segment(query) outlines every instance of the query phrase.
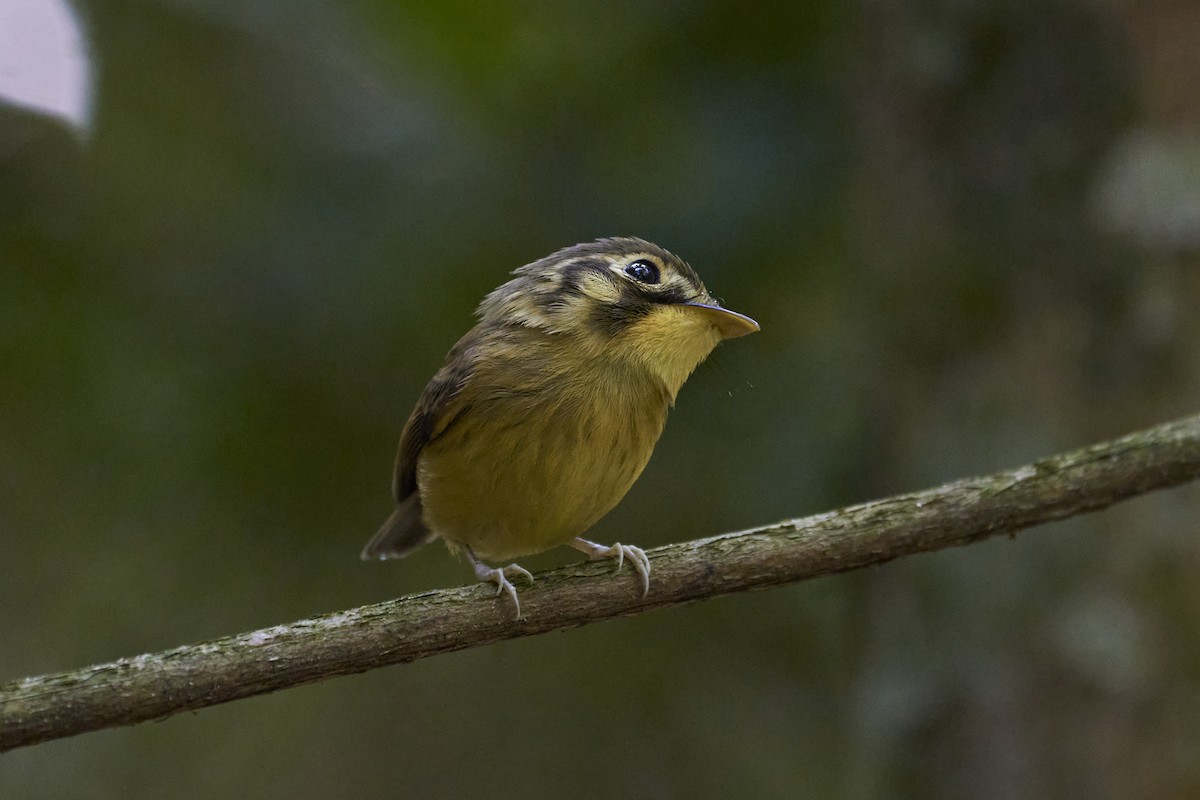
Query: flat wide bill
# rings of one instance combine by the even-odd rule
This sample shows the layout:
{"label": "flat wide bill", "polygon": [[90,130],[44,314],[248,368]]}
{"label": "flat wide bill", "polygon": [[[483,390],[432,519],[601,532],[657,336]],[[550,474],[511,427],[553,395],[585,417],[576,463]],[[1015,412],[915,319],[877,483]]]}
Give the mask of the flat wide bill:
{"label": "flat wide bill", "polygon": [[719,306],[699,303],[685,303],[687,307],[693,308],[704,314],[709,321],[715,326],[722,337],[726,339],[735,338],[761,330],[759,324],[750,317]]}

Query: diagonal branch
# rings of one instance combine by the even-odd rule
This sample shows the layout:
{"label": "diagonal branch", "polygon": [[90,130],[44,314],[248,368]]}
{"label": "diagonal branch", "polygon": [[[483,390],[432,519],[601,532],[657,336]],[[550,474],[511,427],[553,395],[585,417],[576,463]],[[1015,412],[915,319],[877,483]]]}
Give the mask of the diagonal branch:
{"label": "diagonal branch", "polygon": [[611,563],[571,565],[544,573],[520,596],[526,619],[515,621],[510,603],[480,586],[434,591],[279,626],[59,674],[30,678],[0,686],[0,751],[93,730],[134,723],[328,678],[508,639],[576,627],[602,620],[882,563],[901,556],[958,545],[1103,508],[1131,496],[1200,479],[1200,415],[985,477],[960,480],[937,488],[744,531],[660,547],[647,552],[653,569],[649,595],[640,597],[640,582],[629,573],[610,578]]}

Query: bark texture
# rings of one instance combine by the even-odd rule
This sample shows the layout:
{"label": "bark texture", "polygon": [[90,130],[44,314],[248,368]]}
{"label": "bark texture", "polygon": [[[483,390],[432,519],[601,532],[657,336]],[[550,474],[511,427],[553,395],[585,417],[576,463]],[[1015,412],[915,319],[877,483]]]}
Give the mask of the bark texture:
{"label": "bark texture", "polygon": [[584,563],[541,573],[534,586],[521,589],[522,620],[516,620],[509,600],[480,585],[424,593],[310,619],[62,673],[29,678],[0,686],[0,751],[93,730],[140,722],[328,678],[508,639],[577,627],[593,622],[883,563],[898,557],[960,545],[1106,507],[1120,500],[1200,478],[1200,416],[1195,416],[1003,472],[757,528],[647,550],[652,569],[649,595],[641,597],[640,581],[628,567],[613,577],[611,562]]}

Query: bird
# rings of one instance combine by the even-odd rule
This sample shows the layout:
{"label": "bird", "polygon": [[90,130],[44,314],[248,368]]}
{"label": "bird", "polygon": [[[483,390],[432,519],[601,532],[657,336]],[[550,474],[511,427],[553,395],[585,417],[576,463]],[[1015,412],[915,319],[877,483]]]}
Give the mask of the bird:
{"label": "bird", "polygon": [[569,246],[514,270],[511,278],[486,296],[477,309],[478,322],[451,348],[443,364],[425,388],[402,429],[393,474],[394,510],[361,551],[362,559],[397,559],[438,538],[469,561],[479,582],[496,584],[496,596],[505,591],[522,620],[514,577],[533,583],[533,575],[515,562],[502,567],[489,566],[568,544],[593,559],[616,558],[618,572],[627,558],[641,579],[643,597],[649,592],[650,563],[643,548],[625,544],[602,545],[581,536],[621,500],[645,468],[682,384],[719,342],[761,330],[752,318],[723,307],[685,261],[656,244],[635,237],[612,237]]}

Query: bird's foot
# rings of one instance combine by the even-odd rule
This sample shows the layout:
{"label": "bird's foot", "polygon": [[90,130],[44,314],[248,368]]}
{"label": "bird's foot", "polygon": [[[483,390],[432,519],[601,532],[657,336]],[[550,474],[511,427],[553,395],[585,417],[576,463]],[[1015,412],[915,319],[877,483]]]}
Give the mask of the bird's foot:
{"label": "bird's foot", "polygon": [[632,566],[642,578],[643,586],[643,598],[648,594],[650,566],[648,558],[644,550],[635,546],[617,543],[611,546],[606,546],[578,537],[568,543],[573,547],[588,555],[591,560],[612,557],[617,557],[617,571],[619,571],[625,559],[628,558]]}
{"label": "bird's foot", "polygon": [[522,618],[517,592],[509,577],[523,576],[532,586],[534,579],[530,572],[514,563],[502,568],[496,568],[490,567],[477,561],[472,554],[470,558],[477,579],[482,582],[493,583],[497,584],[496,597],[503,591],[507,592],[514,605],[518,621]]}

